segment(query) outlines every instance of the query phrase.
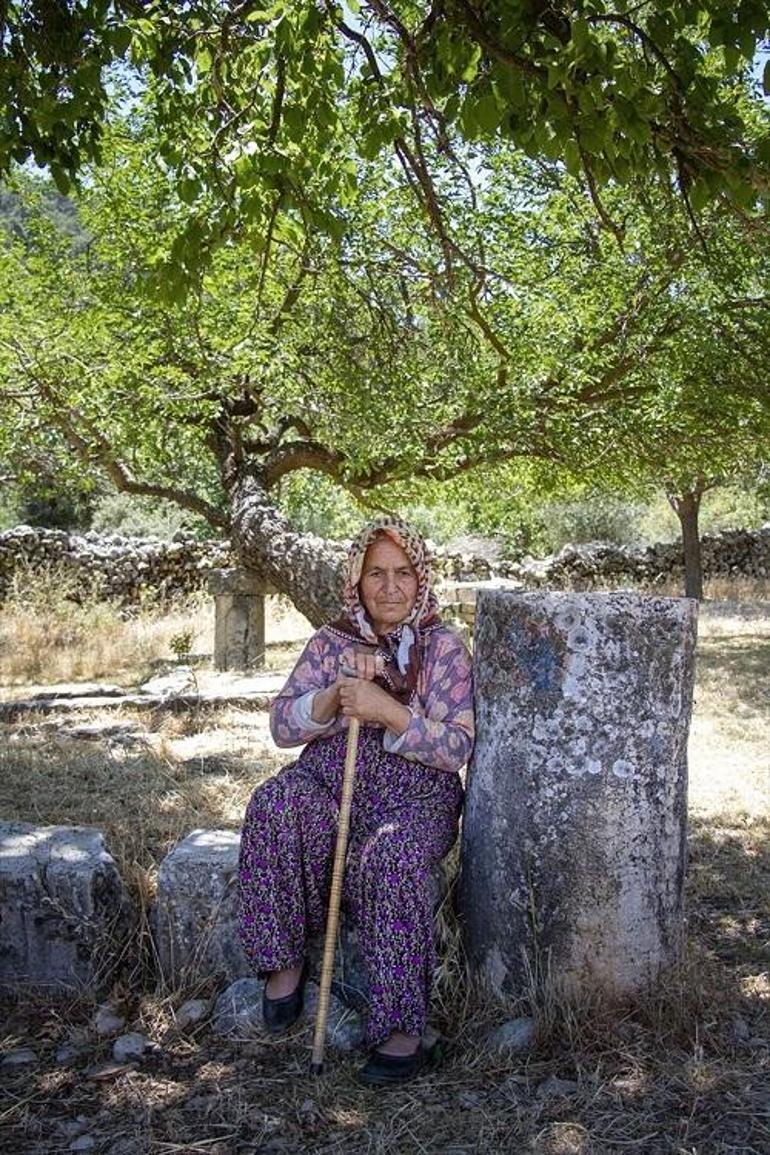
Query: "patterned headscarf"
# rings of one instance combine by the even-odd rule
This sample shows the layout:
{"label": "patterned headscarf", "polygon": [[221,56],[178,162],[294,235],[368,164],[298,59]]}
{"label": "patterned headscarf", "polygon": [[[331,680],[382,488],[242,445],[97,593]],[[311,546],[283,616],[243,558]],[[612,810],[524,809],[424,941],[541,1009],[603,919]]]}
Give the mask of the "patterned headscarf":
{"label": "patterned headscarf", "polygon": [[[437,600],[431,585],[431,569],[424,540],[414,528],[400,518],[383,515],[364,527],[353,541],[349,551],[343,597],[346,610],[345,616],[332,623],[330,629],[374,649],[383,659],[383,674],[375,680],[401,701],[408,703],[415,693],[423,653],[429,633],[441,625],[437,610]],[[384,635],[377,635],[361,599],[359,587],[365,556],[369,547],[382,537],[390,539],[406,553],[416,572],[418,583],[415,601],[408,618]]]}

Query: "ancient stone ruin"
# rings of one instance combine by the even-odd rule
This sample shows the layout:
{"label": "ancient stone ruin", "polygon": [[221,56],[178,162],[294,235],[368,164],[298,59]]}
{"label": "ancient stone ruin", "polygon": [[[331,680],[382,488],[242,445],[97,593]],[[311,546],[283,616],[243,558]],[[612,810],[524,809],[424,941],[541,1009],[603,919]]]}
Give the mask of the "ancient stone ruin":
{"label": "ancient stone ruin", "polygon": [[485,590],[480,597],[474,652],[477,722],[477,740],[469,771],[463,830],[461,899],[468,957],[472,968],[495,992],[513,994],[547,981],[568,992],[585,989],[612,995],[635,993],[649,987],[678,959],[681,945],[687,796],[686,752],[694,675],[696,604],[687,599],[643,597],[635,594],[509,593]]}
{"label": "ancient stone ruin", "polygon": [[[685,840],[686,751],[693,673],[695,606],[691,601],[624,594],[513,593],[492,589],[481,593],[475,646],[478,740],[469,775],[462,848],[461,908],[471,966],[498,993],[520,993],[545,972],[567,990],[597,987],[611,994],[646,989],[679,957]],[[0,986],[44,986],[52,992],[97,987],[109,980],[131,941],[125,892],[99,831],[0,824]],[[162,861],[151,919],[160,974],[172,986],[210,976],[233,982],[250,974],[235,931],[235,881],[239,835],[226,831],[194,831]]]}

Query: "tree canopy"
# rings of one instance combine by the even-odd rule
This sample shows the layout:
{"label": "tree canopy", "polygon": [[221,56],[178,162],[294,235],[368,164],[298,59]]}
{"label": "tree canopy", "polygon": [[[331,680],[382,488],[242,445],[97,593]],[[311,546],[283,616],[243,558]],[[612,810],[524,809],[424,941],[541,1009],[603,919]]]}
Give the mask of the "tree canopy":
{"label": "tree canopy", "polygon": [[[766,408],[748,346],[764,347],[768,290],[760,252],[770,170],[770,118],[751,78],[751,62],[767,18],[763,3],[511,3],[323,2],[159,3],[34,0],[4,5],[0,41],[0,169],[15,178],[24,206],[0,251],[0,382],[5,453],[44,443],[49,454],[66,449],[129,492],[169,497],[233,534],[246,560],[278,568],[272,491],[299,468],[320,471],[355,494],[395,491],[520,459],[547,461],[574,472],[690,469],[720,449],[723,459],[763,433]],[[29,173],[29,159],[47,167],[60,192],[73,189],[77,229],[53,221],[43,185]]]}
{"label": "tree canopy", "polygon": [[770,124],[751,80],[751,63],[769,22],[764,0],[657,0],[651,2],[480,0],[349,0],[244,0],[228,5],[215,0],[10,0],[0,15],[0,174],[29,159],[48,167],[63,191],[86,164],[103,157],[103,132],[116,84],[135,84],[147,97],[158,129],[161,157],[187,209],[162,283],[182,289],[224,237],[248,232],[269,250],[273,237],[305,230],[341,235],[350,204],[358,195],[367,161],[384,156],[403,171],[415,199],[440,240],[446,275],[468,256],[447,199],[447,181],[457,188],[468,178],[466,145],[506,141],[531,158],[561,159],[571,174],[583,176],[604,223],[621,232],[604,205],[601,186],[642,176],[674,181],[694,211],[718,197],[747,212],[767,205],[770,182]]}

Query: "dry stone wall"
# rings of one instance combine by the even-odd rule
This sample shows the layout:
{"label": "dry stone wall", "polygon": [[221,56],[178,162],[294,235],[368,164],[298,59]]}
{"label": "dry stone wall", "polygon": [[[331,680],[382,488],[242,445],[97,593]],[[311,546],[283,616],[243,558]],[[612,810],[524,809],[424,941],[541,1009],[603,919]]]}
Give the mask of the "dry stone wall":
{"label": "dry stone wall", "polygon": [[[566,545],[559,553],[540,559],[527,556],[515,561],[491,561],[469,555],[453,555],[437,550],[436,567],[445,579],[464,582],[502,578],[516,582],[526,589],[544,588],[583,591],[626,584],[650,588],[683,578],[684,564],[681,542],[660,543],[645,547],[626,547],[604,541],[580,545]],[[704,536],[701,540],[704,575],[706,579],[742,577],[761,580],[770,577],[770,523],[757,530],[749,531],[740,529]]]}
{"label": "dry stone wall", "polygon": [[234,565],[234,559],[229,543],[222,541],[200,541],[187,536],[173,541],[98,534],[94,532],[78,535],[60,531],[20,526],[0,534],[0,601],[7,596],[13,582],[28,571],[43,574],[47,571],[61,577],[74,595],[96,592],[99,596],[127,603],[137,603],[146,598],[170,598],[206,588],[208,576],[212,570]]}
{"label": "dry stone wall", "polygon": [[[186,536],[171,541],[89,533],[78,535],[60,531],[20,526],[0,534],[0,601],[6,596],[16,576],[27,570],[63,572],[72,583],[73,592],[95,590],[106,597],[130,603],[153,597],[168,598],[206,588],[211,571],[236,565],[229,543],[222,541],[202,542]],[[566,545],[559,553],[543,559],[498,560],[435,549],[435,568],[439,577],[448,583],[505,579],[524,589],[555,589],[583,591],[628,585],[650,590],[683,577],[683,557],[680,543],[662,543],[643,548],[620,547],[606,542],[576,546]],[[704,578],[739,578],[766,579],[770,576],[770,523],[757,531],[733,530],[702,538]]]}

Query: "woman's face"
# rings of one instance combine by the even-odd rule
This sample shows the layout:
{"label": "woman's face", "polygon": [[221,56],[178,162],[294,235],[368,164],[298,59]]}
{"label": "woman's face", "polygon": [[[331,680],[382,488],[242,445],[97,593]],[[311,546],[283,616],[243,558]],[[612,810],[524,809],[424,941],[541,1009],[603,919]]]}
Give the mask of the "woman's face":
{"label": "woman's face", "polygon": [[364,559],[359,587],[362,602],[377,633],[384,634],[408,618],[414,606],[418,588],[418,577],[409,557],[402,548],[389,538],[383,536],[375,541],[367,550]]}

